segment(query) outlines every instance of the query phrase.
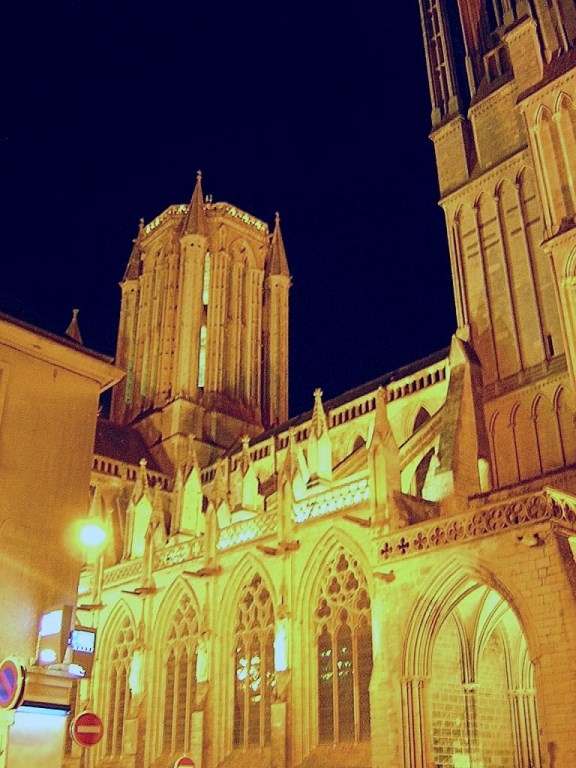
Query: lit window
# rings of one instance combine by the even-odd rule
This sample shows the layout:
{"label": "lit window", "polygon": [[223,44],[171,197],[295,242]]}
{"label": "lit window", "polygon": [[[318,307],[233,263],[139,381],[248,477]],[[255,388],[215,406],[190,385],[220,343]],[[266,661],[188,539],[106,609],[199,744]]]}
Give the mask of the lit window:
{"label": "lit window", "polygon": [[207,306],[209,302],[210,270],[211,268],[210,253],[208,251],[205,256],[204,264],[203,281],[202,299],[204,306]]}
{"label": "lit window", "polygon": [[104,751],[107,756],[121,756],[123,748],[124,718],[129,699],[129,691],[128,684],[130,664],[134,649],[135,641],[135,632],[130,620],[127,615],[123,620],[116,634],[112,647],[113,648],[107,673],[108,683],[107,703],[105,720]]}
{"label": "lit window", "polygon": [[359,741],[370,737],[370,719],[369,686],[372,669],[372,642],[370,620],[370,600],[368,596],[366,581],[355,560],[341,551],[328,566],[315,613],[317,633],[318,691],[318,734],[319,742]]}
{"label": "lit window", "polygon": [[205,383],[206,359],[206,348],[207,330],[206,326],[202,326],[200,330],[200,337],[198,365],[198,379],[197,383],[198,387],[204,387]]}
{"label": "lit window", "polygon": [[271,693],[275,684],[274,663],[274,613],[270,594],[259,576],[255,575],[241,596],[235,631],[235,685],[234,708],[234,744],[235,748],[262,747],[270,744],[271,724]]}
{"label": "lit window", "polygon": [[185,752],[189,748],[191,714],[194,706],[196,691],[196,659],[198,635],[198,622],[189,595],[183,595],[174,614],[166,643],[161,646],[167,655],[163,662],[165,666],[164,705],[164,715],[162,720],[163,734],[163,753]]}

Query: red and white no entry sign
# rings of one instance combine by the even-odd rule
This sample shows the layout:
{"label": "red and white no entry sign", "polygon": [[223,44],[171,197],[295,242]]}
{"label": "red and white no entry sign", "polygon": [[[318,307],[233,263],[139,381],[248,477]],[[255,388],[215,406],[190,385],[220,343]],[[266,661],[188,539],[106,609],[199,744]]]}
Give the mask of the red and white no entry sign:
{"label": "red and white no entry sign", "polygon": [[101,718],[93,712],[86,711],[77,715],[72,721],[70,725],[70,734],[73,740],[82,747],[90,747],[96,745],[102,738],[104,729]]}
{"label": "red and white no entry sign", "polygon": [[174,768],[181,768],[185,766],[194,768],[195,764],[193,760],[189,757],[185,755],[176,760],[175,765],[174,763]]}
{"label": "red and white no entry sign", "polygon": [[13,657],[6,657],[0,664],[0,710],[7,710],[16,708],[20,702],[24,691],[25,677],[25,668],[22,661]]}

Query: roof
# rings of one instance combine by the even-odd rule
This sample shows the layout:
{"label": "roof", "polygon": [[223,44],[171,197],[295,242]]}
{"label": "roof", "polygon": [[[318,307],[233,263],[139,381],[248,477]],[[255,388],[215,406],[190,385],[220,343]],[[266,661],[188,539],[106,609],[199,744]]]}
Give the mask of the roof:
{"label": "roof", "polygon": [[[402,367],[396,369],[347,391],[323,403],[326,412],[378,389],[380,386],[384,387],[405,377],[411,376],[428,366],[436,364],[448,357],[451,347],[445,347]],[[252,446],[277,434],[285,431],[291,426],[297,426],[310,420],[312,416],[312,409],[297,415],[257,436],[251,442]],[[234,450],[238,447],[235,443]]]}
{"label": "roof", "polygon": [[133,428],[115,424],[101,417],[97,420],[94,450],[95,454],[138,467],[141,458],[147,460],[147,469],[154,472],[162,471],[151,454],[142,436]]}
{"label": "roof", "polygon": [[55,320],[42,314],[15,295],[0,288],[0,318],[5,321],[73,349],[76,349],[87,355],[111,364],[114,358],[83,346],[83,344],[64,332],[59,332],[55,326]]}

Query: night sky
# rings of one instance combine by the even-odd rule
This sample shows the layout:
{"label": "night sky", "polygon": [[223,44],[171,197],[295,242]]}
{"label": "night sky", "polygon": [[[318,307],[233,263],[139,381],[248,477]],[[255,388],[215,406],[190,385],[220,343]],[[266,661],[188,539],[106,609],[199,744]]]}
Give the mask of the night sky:
{"label": "night sky", "polygon": [[429,131],[430,109],[417,0],[390,3],[355,3],[338,10],[335,4],[265,6],[213,3],[200,12],[193,5],[156,4],[156,10],[121,14],[79,2],[49,4],[28,14],[28,6],[4,15],[1,34],[1,254],[0,309],[16,315],[24,302],[27,316],[49,330],[63,333],[76,306],[85,345],[104,354],[114,355],[121,281],[141,216],[148,222],[169,205],[190,201],[197,168],[202,170],[204,191],[272,224],[278,209],[293,282],[290,297],[290,414],[310,409],[314,387],[323,388],[325,400],[448,345],[455,325],[448,254]]}

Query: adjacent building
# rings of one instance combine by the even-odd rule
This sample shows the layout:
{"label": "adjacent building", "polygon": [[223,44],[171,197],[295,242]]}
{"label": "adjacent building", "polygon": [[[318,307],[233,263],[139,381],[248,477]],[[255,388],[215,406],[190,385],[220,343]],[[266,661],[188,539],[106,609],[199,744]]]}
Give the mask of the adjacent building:
{"label": "adjacent building", "polygon": [[108,358],[85,349],[70,337],[57,336],[0,313],[0,577],[0,660],[14,656],[25,671],[26,682],[22,698],[27,705],[26,712],[8,707],[10,680],[0,680],[2,691],[0,714],[0,767],[18,768],[40,760],[44,766],[60,766],[65,734],[66,717],[50,716],[50,710],[65,715],[70,707],[72,681],[62,668],[49,670],[37,664],[39,618],[45,613],[68,605],[69,628],[84,556],[76,527],[87,515],[90,500],[88,490],[100,394],[117,382],[123,375]]}

